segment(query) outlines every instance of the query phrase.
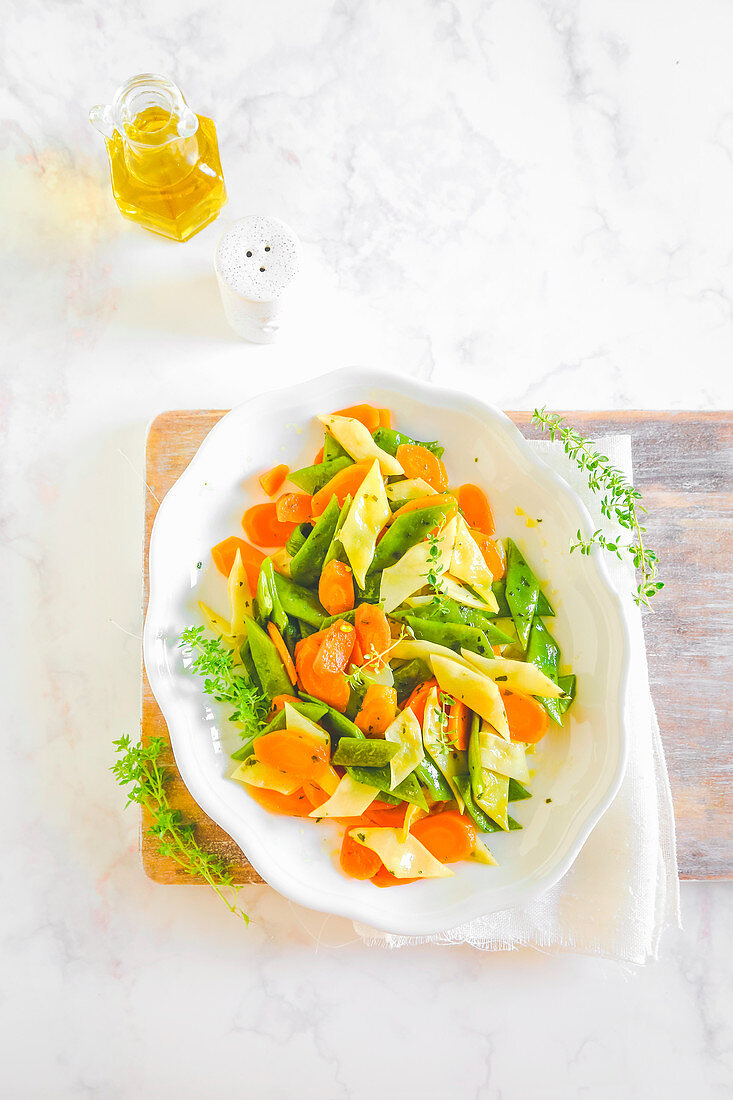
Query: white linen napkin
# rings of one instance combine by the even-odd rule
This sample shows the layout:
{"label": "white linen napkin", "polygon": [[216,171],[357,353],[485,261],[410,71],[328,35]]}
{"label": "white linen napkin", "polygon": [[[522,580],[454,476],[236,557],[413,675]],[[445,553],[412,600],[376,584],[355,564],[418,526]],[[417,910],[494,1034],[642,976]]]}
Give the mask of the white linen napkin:
{"label": "white linen napkin", "polygon": [[[394,948],[429,942],[444,945],[466,943],[482,950],[506,950],[529,946],[543,951],[591,954],[639,965],[656,958],[661,935],[666,927],[679,927],[679,888],[672,799],[658,724],[650,693],[641,614],[633,602],[634,579],[632,566],[607,554],[606,560],[612,581],[627,603],[631,645],[628,709],[630,739],[628,767],[618,795],[589,838],[570,871],[552,888],[529,905],[481,917],[436,936],[409,937],[384,933],[355,922],[355,928],[366,944]],[[543,440],[530,443],[552,469],[562,476],[586,503],[598,528],[608,528],[599,511],[598,498],[589,490],[584,476],[565,454],[561,444]],[[597,440],[597,447],[632,480],[631,437],[620,435]]]}

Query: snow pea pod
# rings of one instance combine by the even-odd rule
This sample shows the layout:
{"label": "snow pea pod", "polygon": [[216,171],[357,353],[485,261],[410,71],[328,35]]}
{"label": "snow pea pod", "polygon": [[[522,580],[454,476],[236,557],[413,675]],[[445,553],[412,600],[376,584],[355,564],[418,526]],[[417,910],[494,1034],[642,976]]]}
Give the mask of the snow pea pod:
{"label": "snow pea pod", "polygon": [[334,623],[338,621],[344,621],[353,624],[355,620],[355,609],[354,609],[326,618],[321,625],[321,629],[326,629]]}
{"label": "snow pea pod", "polygon": [[415,658],[393,671],[393,685],[397,694],[397,701],[401,705],[419,684],[430,679],[432,674],[427,665],[420,658]]}
{"label": "snow pea pod", "polygon": [[351,505],[352,499],[351,495],[347,495],[342,506],[334,532],[327,552],[324,560],[323,567],[333,560],[339,560],[343,562],[347,561],[344,549],[339,537],[341,531],[349,511]]}
{"label": "snow pea pod", "polygon": [[427,789],[434,801],[449,801],[453,799],[454,795],[438,767],[430,757],[426,755],[413,772]]}
{"label": "snow pea pod", "polygon": [[331,543],[340,514],[340,508],[337,498],[333,496],[303,544],[290,562],[290,576],[294,582],[310,587],[318,582],[326,555]]}
{"label": "snow pea pod", "polygon": [[345,454],[340,456],[324,461],[318,464],[306,467],[289,474],[288,480],[292,482],[306,493],[312,495],[322,488],[342,469],[354,463],[352,458]]}
{"label": "snow pea pod", "polygon": [[313,592],[278,573],[274,573],[275,586],[283,608],[287,614],[299,619],[306,623],[320,629],[323,620],[328,616]]}
{"label": "snow pea pod", "polygon": [[363,739],[365,734],[348,718],[335,708],[312,696],[302,693],[301,698],[309,702],[325,707],[325,711],[320,722],[336,741],[344,736],[352,738]]}
{"label": "snow pea pod", "polygon": [[379,799],[383,800],[384,795],[414,804],[427,810],[427,804],[419,783],[413,772],[394,788],[390,791],[391,774],[389,766],[381,767],[357,767],[348,767],[349,774],[357,781],[377,787],[380,792]]}
{"label": "snow pea pod", "polygon": [[388,764],[400,749],[400,743],[374,739],[342,737],[332,758],[332,764],[343,766],[370,766],[381,767]]}
{"label": "snow pea pod", "polygon": [[442,458],[445,449],[436,441],[428,442],[418,441],[393,429],[383,428],[377,428],[373,434],[374,442],[382,449],[394,457],[399,446],[404,444],[422,446],[434,453],[438,458]]}
{"label": "snow pea pod", "polygon": [[510,777],[507,797],[508,802],[525,800],[532,797],[531,793],[520,781]]}
{"label": "snow pea pod", "polygon": [[[560,649],[555,640],[547,629],[542,619],[535,616],[531,629],[526,656],[527,662],[535,665],[556,684],[559,680],[558,671],[560,655]],[[538,701],[542,704],[550,717],[556,724],[561,725],[563,709],[560,705],[560,700],[546,697],[538,697]]]}
{"label": "snow pea pod", "polygon": [[523,649],[527,648],[530,632],[537,607],[540,588],[536,578],[513,540],[507,538],[507,558],[505,595],[516,629],[519,643]]}
{"label": "snow pea pod", "polygon": [[249,624],[248,637],[252,659],[265,694],[270,700],[280,694],[290,694],[292,690],[292,685],[276,648],[268,634],[254,620]]}
{"label": "snow pea pod", "polygon": [[327,431],[325,435],[323,451],[323,464],[344,456],[348,458],[352,461],[346,450],[342,447],[331,433]]}
{"label": "snow pea pod", "polygon": [[381,573],[369,573],[365,580],[365,588],[362,590],[357,587],[357,603],[365,603],[378,604],[380,599]]}
{"label": "snow pea pod", "polygon": [[[496,616],[503,618],[508,618],[512,615],[509,606],[506,600],[506,580],[503,578],[492,583],[492,590],[498,605]],[[545,617],[555,617],[555,611],[540,588],[537,601],[536,614]]]}
{"label": "snow pea pod", "polygon": [[373,560],[368,572],[370,574],[381,571],[399,561],[408,550],[425,539],[428,533],[445,522],[448,508],[444,505],[418,509],[404,514],[395,519],[377,546]]}
{"label": "snow pea pod", "polygon": [[255,612],[255,616],[260,625],[264,625],[271,616],[273,609],[273,604],[272,595],[266,574],[264,570],[260,569],[254,606]]}
{"label": "snow pea pod", "polygon": [[493,652],[491,644],[485,633],[480,629],[463,624],[456,624],[448,622],[436,622],[411,615],[400,614],[399,619],[411,629],[416,638],[445,646],[454,650],[459,653],[462,648],[468,649],[480,655],[487,657],[493,657]]}
{"label": "snow pea pod", "polygon": [[577,680],[574,674],[558,677],[558,685],[562,688],[565,693],[565,698],[558,700],[558,703],[561,713],[565,713],[572,703],[575,697],[576,693]]}
{"label": "snow pea pod", "polygon": [[288,539],[285,546],[288,553],[293,558],[304,544],[312,529],[312,524],[304,522],[298,525]]}
{"label": "snow pea pod", "polygon": [[[261,564],[260,579],[264,578],[269,595],[269,601],[271,608],[269,615],[277,628],[286,640],[291,630],[288,617],[283,607],[276,585],[275,579],[277,575],[271,558],[266,557]],[[259,592],[259,580],[258,582],[258,594]]]}
{"label": "snow pea pod", "polygon": [[413,609],[409,612],[400,612],[392,616],[399,619],[403,615],[408,614],[421,619],[426,619],[438,623],[451,623],[457,625],[464,625],[478,629],[484,633],[491,645],[505,645],[510,643],[511,638],[494,624],[491,618],[477,609],[469,608],[459,604],[450,597],[440,597],[427,604]]}
{"label": "snow pea pod", "polygon": [[[500,826],[496,823],[478,806],[473,797],[469,775],[456,776],[456,783],[465,803],[465,813],[481,832],[488,833],[502,831]],[[509,831],[521,830],[523,826],[511,816],[507,816]]]}
{"label": "snow pea pod", "polygon": [[245,673],[245,678],[250,685],[259,688],[261,687],[250,651],[249,638],[245,638],[240,649],[240,655]]}

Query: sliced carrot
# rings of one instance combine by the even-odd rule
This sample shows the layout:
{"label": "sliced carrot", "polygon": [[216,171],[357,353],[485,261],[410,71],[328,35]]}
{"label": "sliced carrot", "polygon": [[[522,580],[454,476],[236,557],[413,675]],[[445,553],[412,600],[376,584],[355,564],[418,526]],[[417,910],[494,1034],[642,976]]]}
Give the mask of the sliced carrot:
{"label": "sliced carrot", "polygon": [[448,479],[444,464],[435,454],[426,447],[416,444],[402,444],[397,448],[396,457],[401,466],[407,478],[421,478],[429,484],[438,493],[444,493],[448,486]]}
{"label": "sliced carrot", "polygon": [[389,429],[392,427],[392,418],[391,411],[386,408],[378,408],[379,418],[379,427]]}
{"label": "sliced carrot", "polygon": [[367,824],[382,827],[399,827],[403,826],[406,809],[406,804],[394,806],[376,800],[364,811],[363,818]]}
{"label": "sliced carrot", "polygon": [[284,546],[290,536],[298,524],[294,522],[282,522],[278,520],[276,504],[272,502],[255,505],[246,510],[242,519],[242,525],[247,536],[250,540],[258,545],[267,547]]}
{"label": "sliced carrot", "polygon": [[323,461],[324,453],[324,447],[322,446],[319,450],[315,456],[313,460],[313,465],[318,465]]}
{"label": "sliced carrot", "polygon": [[396,511],[392,515],[389,521],[391,524],[400,516],[407,513],[424,508],[443,505],[446,506],[446,522],[453,518],[457,511],[457,499],[451,494],[437,494],[435,495],[416,498],[403,505]]}
{"label": "sliced carrot", "polygon": [[307,494],[295,493],[286,493],[279,497],[276,503],[276,514],[279,521],[285,523],[301,523],[311,520],[311,496]]}
{"label": "sliced carrot", "polygon": [[301,657],[307,654],[313,657],[316,655],[321,641],[325,635],[326,630],[316,632],[297,642],[295,646],[295,656],[296,664]]}
{"label": "sliced carrot", "polygon": [[287,694],[281,694],[274,697],[272,700],[271,716],[284,709],[285,703],[297,703],[298,701],[297,697]]}
{"label": "sliced carrot", "polygon": [[520,693],[510,692],[500,688],[512,740],[530,743],[536,743],[546,735],[549,729],[549,717],[543,706],[532,697]]}
{"label": "sliced carrot", "polygon": [[316,782],[322,772],[323,764],[329,761],[329,748],[324,742],[300,730],[283,729],[265,734],[254,741],[253,752],[258,760],[289,775],[305,780]]}
{"label": "sliced carrot", "polygon": [[467,483],[458,487],[456,491],[459,506],[469,527],[478,529],[487,535],[492,535],[496,529],[493,513],[485,492],[478,486],[472,483]]}
{"label": "sliced carrot", "polygon": [[352,609],[354,605],[354,590],[352,570],[346,563],[336,560],[331,560],[322,570],[318,588],[318,594],[320,602],[330,615],[341,614]]}
{"label": "sliced carrot", "polygon": [[382,864],[381,860],[375,852],[354,840],[346,830],[343,838],[339,858],[340,867],[347,876],[362,880],[371,879],[378,871]]}
{"label": "sliced carrot", "polygon": [[289,466],[285,464],[278,464],[269,470],[264,472],[258,479],[261,487],[268,497],[274,498],[282,487],[289,474]]}
{"label": "sliced carrot", "polygon": [[476,845],[476,832],[471,822],[464,816],[454,811],[448,810],[418,820],[411,827],[411,832],[422,845],[438,860],[443,863],[451,863],[468,859]]}
{"label": "sliced carrot", "polygon": [[289,795],[285,795],[279,792],[249,785],[247,789],[250,795],[269,812],[299,817],[307,817],[312,809],[311,803],[301,789]]}
{"label": "sliced carrot", "polygon": [[374,885],[381,888],[393,886],[405,885],[419,881],[417,878],[398,878],[392,875],[383,865],[370,880]]}
{"label": "sliced carrot", "polygon": [[252,593],[256,592],[261,563],[264,559],[265,555],[241,538],[231,536],[212,548],[211,552],[214,563],[218,571],[228,578],[234,562],[237,550],[239,550],[248,579]]}
{"label": "sliced carrot", "polygon": [[373,406],[368,404],[361,404],[339,410],[334,414],[356,419],[366,426],[370,433],[373,433],[380,424],[380,417],[379,410]]}
{"label": "sliced carrot", "polygon": [[297,681],[297,676],[295,666],[281,634],[273,622],[268,622],[267,627],[268,632],[282,660],[291,683],[295,685]]}
{"label": "sliced carrot", "polygon": [[471,533],[479,548],[485,561],[495,580],[501,579],[505,573],[505,565],[506,561],[504,548],[501,543],[480,530],[472,528]]}
{"label": "sliced carrot", "polygon": [[447,735],[457,749],[464,750],[468,748],[470,725],[470,711],[462,701],[454,700],[450,705],[446,729]]}
{"label": "sliced carrot", "polygon": [[414,689],[406,701],[403,708],[404,709],[410,708],[421,726],[423,724],[425,708],[428,696],[430,691],[433,687],[437,687],[437,680],[431,679],[420,684]]}
{"label": "sliced carrot", "polygon": [[371,684],[367,689],[361,707],[354,720],[359,729],[367,736],[376,736],[384,733],[394,720],[397,709],[397,696],[394,688],[378,684]]}
{"label": "sliced carrot", "polygon": [[330,796],[316,783],[311,781],[306,781],[303,785],[303,792],[313,808],[317,808],[328,800]]}
{"label": "sliced carrot", "polygon": [[386,658],[384,656],[390,648],[392,640],[389,622],[383,610],[378,605],[363,603],[356,609],[355,618],[355,626],[361,651],[366,664],[374,664],[377,668],[383,667]]}
{"label": "sliced carrot", "polygon": [[350,698],[350,689],[348,681],[343,673],[316,673],[314,666],[317,650],[312,644],[296,652],[296,667],[299,679],[307,693],[323,701],[341,712],[345,712]]}
{"label": "sliced carrot", "polygon": [[334,494],[342,507],[347,495],[353,496],[360,487],[371,466],[369,463],[355,463],[339,470],[330,481],[312,497],[312,518],[316,518],[322,514]]}
{"label": "sliced carrot", "polygon": [[346,669],[352,654],[356,637],[356,630],[350,623],[340,619],[331,625],[327,630],[320,644],[314,660],[313,671],[318,676],[331,673],[341,673]]}

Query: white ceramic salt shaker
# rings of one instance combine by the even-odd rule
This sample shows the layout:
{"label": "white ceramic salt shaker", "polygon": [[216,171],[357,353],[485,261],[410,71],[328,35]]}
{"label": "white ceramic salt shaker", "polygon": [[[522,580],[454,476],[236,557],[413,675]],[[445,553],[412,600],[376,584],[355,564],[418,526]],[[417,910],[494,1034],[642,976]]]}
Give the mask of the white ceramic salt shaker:
{"label": "white ceramic salt shaker", "polygon": [[279,330],[282,310],[292,283],[300,270],[301,260],[301,244],[291,229],[278,219],[254,215],[241,219],[230,226],[221,237],[217,246],[215,261],[216,274],[227,319],[235,332],[243,338],[256,343],[268,343],[274,340]]}

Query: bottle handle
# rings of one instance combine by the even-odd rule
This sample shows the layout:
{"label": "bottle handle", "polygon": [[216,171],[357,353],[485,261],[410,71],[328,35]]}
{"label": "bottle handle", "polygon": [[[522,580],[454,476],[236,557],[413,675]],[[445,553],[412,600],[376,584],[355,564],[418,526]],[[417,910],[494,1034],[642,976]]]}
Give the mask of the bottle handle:
{"label": "bottle handle", "polygon": [[90,112],[89,119],[92,125],[106,138],[111,139],[115,130],[111,106],[99,104],[93,107]]}

